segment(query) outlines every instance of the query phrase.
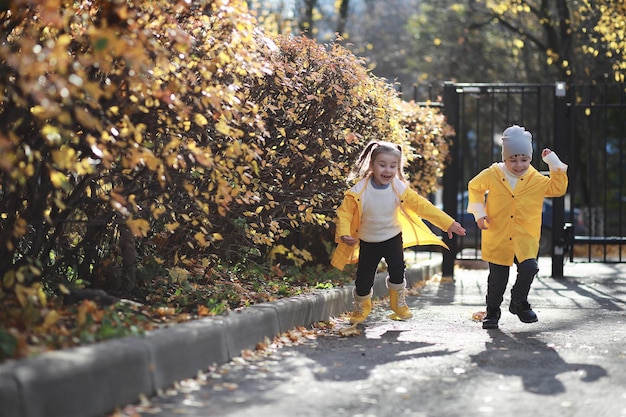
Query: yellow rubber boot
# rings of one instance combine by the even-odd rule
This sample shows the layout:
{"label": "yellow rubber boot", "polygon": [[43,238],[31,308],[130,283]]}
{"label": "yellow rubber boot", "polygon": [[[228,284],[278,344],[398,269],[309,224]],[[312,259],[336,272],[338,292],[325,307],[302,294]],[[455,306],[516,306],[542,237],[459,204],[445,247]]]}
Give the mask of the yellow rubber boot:
{"label": "yellow rubber boot", "polygon": [[394,320],[406,320],[414,317],[408,306],[405,299],[406,295],[406,280],[401,284],[396,284],[389,282],[389,278],[388,276],[386,281],[389,292],[390,300],[390,306],[393,311],[393,313],[388,317]]}
{"label": "yellow rubber boot", "polygon": [[372,305],[371,301],[372,295],[371,290],[369,295],[361,296],[357,295],[355,289],[353,289],[354,302],[353,303],[354,308],[349,320],[351,324],[357,324],[363,322],[367,317],[371,311]]}

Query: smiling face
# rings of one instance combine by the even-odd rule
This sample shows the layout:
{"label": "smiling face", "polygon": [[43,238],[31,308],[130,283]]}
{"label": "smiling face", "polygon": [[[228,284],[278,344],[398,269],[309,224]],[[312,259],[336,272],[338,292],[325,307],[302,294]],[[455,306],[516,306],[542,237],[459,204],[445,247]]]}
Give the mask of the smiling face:
{"label": "smiling face", "polygon": [[504,160],[505,165],[509,172],[519,177],[524,175],[529,168],[530,167],[531,159],[528,155],[518,154],[517,155],[513,155],[508,158]]}
{"label": "smiling face", "polygon": [[390,183],[397,174],[400,166],[400,159],[394,152],[379,152],[371,163],[371,169],[374,182],[378,185],[385,185]]}

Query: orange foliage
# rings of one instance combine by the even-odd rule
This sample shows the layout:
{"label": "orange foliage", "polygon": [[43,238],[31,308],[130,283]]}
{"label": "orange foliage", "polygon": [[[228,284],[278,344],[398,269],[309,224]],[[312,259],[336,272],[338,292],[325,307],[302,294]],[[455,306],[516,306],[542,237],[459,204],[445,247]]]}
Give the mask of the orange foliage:
{"label": "orange foliage", "polygon": [[[362,145],[373,138],[406,144],[414,184],[426,192],[431,190],[441,172],[447,151],[445,122],[436,109],[419,109],[415,104],[402,102],[391,86],[369,74],[362,61],[337,44],[321,45],[302,37],[276,37],[264,34],[241,0],[174,2],[162,0],[28,1],[14,0],[1,10],[0,75],[0,214],[0,270],[4,274],[0,291],[0,304],[20,309],[34,308],[34,315],[23,325],[47,325],[39,303],[15,304],[17,293],[39,293],[42,282],[49,292],[59,292],[62,287],[90,283],[120,293],[132,291],[138,267],[156,263],[171,271],[201,267],[205,273],[217,264],[259,260],[285,239],[306,226],[327,231],[346,185],[344,181]],[[294,262],[314,261],[313,256],[293,243],[283,245]],[[99,314],[84,304],[78,319],[99,320]]]}

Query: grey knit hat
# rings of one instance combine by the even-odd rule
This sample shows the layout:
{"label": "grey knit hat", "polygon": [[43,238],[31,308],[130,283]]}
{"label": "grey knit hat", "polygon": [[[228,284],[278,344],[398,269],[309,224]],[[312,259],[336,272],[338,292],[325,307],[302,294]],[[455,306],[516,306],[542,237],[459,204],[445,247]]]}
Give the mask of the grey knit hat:
{"label": "grey knit hat", "polygon": [[514,155],[528,155],[532,160],[532,134],[524,129],[523,127],[517,125],[513,125],[504,130],[502,140],[502,158],[504,160]]}

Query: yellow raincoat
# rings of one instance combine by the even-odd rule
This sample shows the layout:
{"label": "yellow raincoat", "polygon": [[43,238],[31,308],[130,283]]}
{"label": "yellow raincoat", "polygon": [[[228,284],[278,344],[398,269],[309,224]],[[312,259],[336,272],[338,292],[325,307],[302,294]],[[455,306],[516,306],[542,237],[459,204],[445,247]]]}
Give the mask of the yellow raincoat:
{"label": "yellow raincoat", "polygon": [[468,204],[485,202],[484,194],[488,192],[485,207],[485,213],[488,217],[487,230],[482,230],[482,241],[481,245],[482,259],[495,264],[506,266],[512,266],[515,256],[520,263],[528,259],[536,258],[538,254],[542,220],[542,209],[544,197],[559,197],[564,195],[567,189],[568,181],[566,170],[551,171],[549,177],[542,174],[531,166],[525,174],[519,178],[513,192],[498,163],[494,163],[474,177],[468,184]]}
{"label": "yellow raincoat", "polygon": [[[428,226],[422,221],[421,216],[446,232],[453,223],[454,219],[439,209],[426,199],[413,190],[399,178],[395,178],[392,184],[400,208],[399,213],[399,220],[402,228],[403,244],[405,248],[420,245],[439,245],[447,248],[444,242],[432,232]],[[333,254],[330,264],[339,269],[343,269],[346,264],[358,263],[359,247],[358,243],[353,246],[348,245],[341,241],[341,236],[348,235],[358,239],[362,213],[362,201],[361,197],[371,176],[367,176],[346,192],[344,199],[337,212],[335,241],[338,245]]]}

